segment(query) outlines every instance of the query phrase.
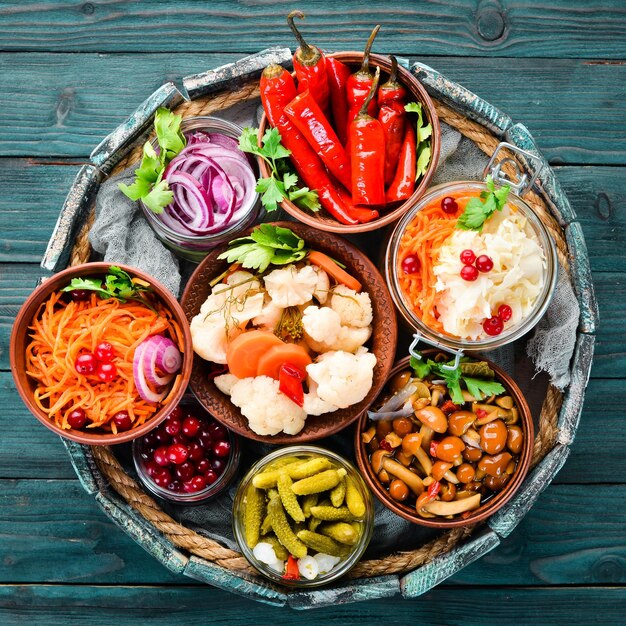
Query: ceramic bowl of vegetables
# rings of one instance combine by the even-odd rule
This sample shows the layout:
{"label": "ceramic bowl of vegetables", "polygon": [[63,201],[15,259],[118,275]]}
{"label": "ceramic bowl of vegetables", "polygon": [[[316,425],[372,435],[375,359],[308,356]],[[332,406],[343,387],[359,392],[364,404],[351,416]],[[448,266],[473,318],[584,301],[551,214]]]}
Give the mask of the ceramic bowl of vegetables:
{"label": "ceramic bowl of vegetables", "polygon": [[120,190],[133,200],[138,200],[147,221],[161,241],[177,255],[191,261],[198,262],[211,250],[254,223],[259,213],[259,195],[255,190],[258,167],[254,159],[239,151],[238,140],[243,131],[240,127],[226,120],[209,116],[183,117],[160,107],[155,114],[154,125],[156,138],[144,145],[142,159],[131,185],[120,184]]}
{"label": "ceramic bowl of vegetables", "polygon": [[515,382],[495,364],[483,358],[464,359],[456,371],[447,354],[426,350],[420,359],[406,357],[394,367],[382,393],[360,420],[355,436],[355,449],[360,470],[376,497],[394,513],[416,524],[438,528],[449,528],[475,524],[489,517],[509,500],[520,486],[529,468],[533,446],[533,421],[527,402]]}
{"label": "ceramic bowl of vegetables", "polygon": [[107,445],[120,443],[140,437],[158,425],[183,396],[191,373],[192,355],[190,331],[180,305],[169,291],[149,275],[135,268],[100,262],[70,267],[49,278],[30,295],[18,313],[11,335],[10,355],[11,367],[17,389],[27,407],[40,422],[61,436],[87,445]]}
{"label": "ceramic bowl of vegetables", "polygon": [[379,26],[374,29],[363,52],[339,52],[327,55],[305,41],[294,23],[294,17],[305,17],[295,10],[288,16],[288,22],[300,44],[294,55],[294,76],[279,65],[270,65],[263,72],[260,89],[264,112],[258,135],[258,155],[276,157],[275,134],[288,151],[289,185],[284,184],[283,172],[277,172],[276,161],[267,158],[260,163],[262,177],[267,178],[273,201],[278,197],[284,210],[304,223],[326,231],[342,233],[357,233],[378,229],[399,219],[425,192],[435,171],[440,148],[440,128],[434,105],[423,85],[393,57],[370,53]]}
{"label": "ceramic bowl of vegetables", "polygon": [[190,387],[204,408],[229,428],[246,437],[269,443],[283,444],[311,441],[334,434],[354,421],[377,396],[393,364],[398,328],[385,282],[371,261],[358,249],[343,239],[296,222],[260,224],[229,244],[211,252],[192,274],[181,301],[190,326],[195,355]]}

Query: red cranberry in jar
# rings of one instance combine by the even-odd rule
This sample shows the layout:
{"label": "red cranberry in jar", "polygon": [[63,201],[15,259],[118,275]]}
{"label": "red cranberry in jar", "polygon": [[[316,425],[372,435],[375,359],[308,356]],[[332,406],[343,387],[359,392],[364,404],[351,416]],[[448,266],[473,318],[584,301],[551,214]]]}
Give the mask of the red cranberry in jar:
{"label": "red cranberry in jar", "polygon": [[160,466],[166,466],[170,464],[168,453],[168,446],[161,446],[154,451],[153,460]]}
{"label": "red cranberry in jar", "polygon": [[174,468],[174,473],[177,478],[184,482],[190,480],[194,476],[195,472],[195,467],[191,462],[187,461],[179,465]]}
{"label": "red cranberry in jar", "polygon": [[229,455],[231,446],[229,442],[225,440],[220,440],[222,441],[217,441],[214,445],[212,450],[214,455],[221,458],[225,458]]}
{"label": "red cranberry in jar", "polygon": [[171,472],[166,468],[161,468],[159,472],[155,475],[153,477],[154,482],[159,486],[165,488],[169,485],[172,480]]}
{"label": "red cranberry in jar", "polygon": [[218,479],[218,475],[213,469],[209,469],[204,474],[207,485],[210,485],[214,483]]}
{"label": "red cranberry in jar", "polygon": [[144,464],[145,469],[149,476],[153,477],[158,473],[160,472],[161,467],[153,460],[149,460]]}
{"label": "red cranberry in jar", "polygon": [[182,424],[182,432],[186,437],[191,438],[196,436],[200,430],[202,424],[199,419],[192,416],[187,416]]}
{"label": "red cranberry in jar", "polygon": [[211,464],[209,460],[207,459],[202,459],[195,465],[195,469],[196,473],[201,474],[206,474],[207,471],[211,470]]}
{"label": "red cranberry in jar", "polygon": [[173,480],[168,484],[167,488],[171,491],[178,492],[182,492],[183,490],[183,484],[182,482],[177,480]]}
{"label": "red cranberry in jar", "polygon": [[170,462],[174,464],[179,465],[183,463],[187,460],[188,454],[187,447],[181,444],[173,444],[168,447],[168,458]]}
{"label": "red cranberry in jar", "polygon": [[166,432],[162,425],[154,432],[155,440],[160,444],[169,444],[171,440],[171,436]]}
{"label": "red cranberry in jar", "polygon": [[225,427],[221,424],[217,422],[213,422],[207,426],[207,430],[211,433],[214,438],[218,440],[227,438],[227,431]]}
{"label": "red cranberry in jar", "polygon": [[194,462],[200,461],[203,457],[204,459],[205,452],[204,448],[200,444],[193,440],[188,446],[188,459]]}
{"label": "red cranberry in jar", "polygon": [[181,420],[170,415],[165,421],[164,426],[165,431],[171,436],[173,437],[177,435],[181,432],[182,428],[182,422]]}
{"label": "red cranberry in jar", "polygon": [[226,463],[223,459],[219,458],[214,458],[210,461],[212,469],[216,472],[217,475],[221,475],[226,467]]}

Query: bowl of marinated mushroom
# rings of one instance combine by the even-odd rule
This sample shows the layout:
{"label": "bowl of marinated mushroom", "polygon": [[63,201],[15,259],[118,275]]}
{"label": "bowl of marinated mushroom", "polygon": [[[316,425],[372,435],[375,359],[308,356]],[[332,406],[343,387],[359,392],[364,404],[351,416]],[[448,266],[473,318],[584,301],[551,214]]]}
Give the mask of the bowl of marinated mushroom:
{"label": "bowl of marinated mushroom", "polygon": [[533,445],[533,421],[527,402],[513,379],[488,359],[464,357],[456,367],[450,355],[436,351],[425,351],[419,357],[406,357],[395,365],[383,390],[369,410],[361,416],[355,434],[355,448],[359,468],[376,497],[390,510],[413,523],[436,528],[447,528],[472,525],[489,517],[512,497],[521,484],[529,468]]}

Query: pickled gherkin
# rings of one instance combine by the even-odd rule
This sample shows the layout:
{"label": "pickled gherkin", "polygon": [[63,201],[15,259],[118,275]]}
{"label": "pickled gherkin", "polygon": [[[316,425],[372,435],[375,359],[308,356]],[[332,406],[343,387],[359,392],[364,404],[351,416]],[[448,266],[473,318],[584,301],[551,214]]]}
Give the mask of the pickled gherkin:
{"label": "pickled gherkin", "polygon": [[294,521],[299,522],[304,522],[305,516],[302,509],[292,488],[293,482],[291,478],[284,472],[280,474],[277,482],[278,492],[284,508],[285,510]]}
{"label": "pickled gherkin", "polygon": [[339,543],[331,538],[321,534],[307,530],[303,530],[297,533],[297,538],[305,544],[309,548],[314,551],[339,557],[345,557],[350,551],[350,547]]}
{"label": "pickled gherkin", "polygon": [[261,525],[260,532],[261,535],[267,535],[271,530],[271,521],[269,515],[270,514],[266,514]]}
{"label": "pickled gherkin", "polygon": [[342,505],[344,501],[346,490],[346,478],[340,481],[338,485],[331,490],[330,495],[330,499],[333,506],[338,507]]}
{"label": "pickled gherkin", "polygon": [[313,531],[317,530],[317,529],[322,522],[322,520],[316,517],[312,516],[309,518],[308,525],[308,530]]}
{"label": "pickled gherkin", "polygon": [[319,494],[313,493],[315,494],[309,494],[303,497],[302,504],[302,509],[306,519],[311,516],[311,507],[316,505],[319,500]]}
{"label": "pickled gherkin", "polygon": [[310,509],[313,516],[324,521],[352,521],[354,518],[346,506],[339,507],[335,507],[331,506],[315,506]]}
{"label": "pickled gherkin", "polygon": [[274,549],[277,558],[281,560],[287,560],[289,553],[287,549],[280,543],[278,539],[275,535],[271,533],[263,537],[262,541],[271,544]]}
{"label": "pickled gherkin", "polygon": [[299,480],[313,475],[332,467],[331,461],[323,457],[317,457],[310,460],[293,462],[278,468],[279,469],[266,470],[256,475],[252,481],[254,486],[261,489],[268,489],[276,486],[279,477],[281,472],[285,472],[294,480]]}
{"label": "pickled gherkin", "polygon": [[345,522],[334,522],[332,523],[325,523],[319,528],[319,532],[343,544],[350,545],[355,545],[360,537],[360,525],[358,530],[355,529],[353,525]]}
{"label": "pickled gherkin", "polygon": [[249,486],[246,494],[244,516],[245,539],[247,544],[250,548],[254,548],[259,540],[261,524],[265,511],[265,495],[262,490],[257,489],[253,486]]}
{"label": "pickled gherkin", "polygon": [[307,548],[305,544],[297,538],[291,528],[282,504],[279,497],[272,497],[268,504],[268,513],[270,517],[272,528],[276,536],[280,542],[294,557],[299,558],[306,556],[307,552]]}
{"label": "pickled gherkin", "polygon": [[361,520],[365,515],[366,511],[365,503],[361,494],[351,478],[346,476],[346,495],[345,497],[346,505],[354,517]]}
{"label": "pickled gherkin", "polygon": [[345,469],[341,468],[337,470],[326,470],[293,483],[293,490],[296,495],[305,495],[313,493],[319,493],[330,490],[337,486],[342,479],[347,473]]}

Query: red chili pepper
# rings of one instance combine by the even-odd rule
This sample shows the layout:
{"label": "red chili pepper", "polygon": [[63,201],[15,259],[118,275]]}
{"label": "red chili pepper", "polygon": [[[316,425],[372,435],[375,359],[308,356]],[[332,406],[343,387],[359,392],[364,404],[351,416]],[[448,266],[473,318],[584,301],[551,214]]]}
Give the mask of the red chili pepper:
{"label": "red chili pepper", "polygon": [[434,500],[440,491],[441,485],[439,481],[434,481],[428,488],[427,493],[430,499]]}
{"label": "red chili pepper", "polygon": [[296,580],[300,578],[297,560],[294,556],[290,554],[287,561],[285,573],[283,576],[284,579]]}
{"label": "red chili pepper", "polygon": [[312,189],[317,189],[320,203],[335,219],[344,224],[354,225],[360,222],[350,215],[347,207],[332,183],[321,160],[310,146],[305,138],[289,119],[284,111],[284,107],[296,97],[296,88],[292,75],[280,65],[272,64],[263,71],[260,83],[260,91],[262,103],[271,125],[279,130],[282,144],[291,151],[291,160],[299,176],[305,185]]}
{"label": "red chili pepper", "polygon": [[381,439],[379,443],[379,447],[384,450],[390,452],[394,451],[390,443],[385,439]]}
{"label": "red chili pepper", "polygon": [[396,173],[386,193],[386,199],[388,203],[406,200],[410,197],[414,190],[415,186],[416,160],[416,135],[414,130],[411,126],[407,126],[399,156]]}
{"label": "red chili pepper", "polygon": [[352,198],[351,193],[341,186],[338,186],[338,191],[343,201],[347,208],[347,210],[351,216],[358,220],[359,223],[366,223],[378,219],[380,213],[376,210],[362,207],[356,207],[352,202]]}
{"label": "red chili pepper", "polygon": [[[359,113],[364,102],[369,94],[374,78],[369,68],[369,55],[375,38],[381,26],[377,25],[373,30],[367,42],[364,52],[361,68],[356,72],[350,75],[346,87],[346,96],[349,109],[348,113],[347,124],[348,130],[351,123]],[[376,117],[378,108],[376,100],[372,98],[368,105],[368,112],[372,117]]]}
{"label": "red chili pepper", "polygon": [[326,58],[326,66],[330,95],[330,99],[333,116],[334,127],[341,142],[345,145],[347,141],[348,131],[348,114],[349,110],[346,93],[347,82],[350,76],[350,69],[340,61],[332,57]]}
{"label": "red chili pepper", "polygon": [[283,363],[279,370],[279,391],[281,392],[299,406],[302,407],[304,403],[304,392],[302,382],[307,377],[300,369],[293,365],[288,363]]}
{"label": "red chili pepper", "polygon": [[459,407],[454,403],[450,400],[447,400],[442,404],[441,409],[444,414],[449,415],[454,412],[459,410]]}
{"label": "red chili pepper", "polygon": [[434,440],[432,440],[430,444],[429,451],[429,452],[432,458],[437,456],[437,452],[438,442]]}
{"label": "red chili pepper", "polygon": [[374,95],[377,87],[381,68],[377,68],[375,77],[368,95],[361,108],[360,112],[350,125],[350,136],[352,179],[352,198],[354,204],[379,205],[385,204],[384,176],[384,136],[381,123],[367,113],[368,106]]}
{"label": "red chili pepper", "polygon": [[351,184],[350,162],[345,150],[327,118],[308,90],[295,97],[284,109],[289,118],[303,135],[321,159],[331,173],[340,183],[349,188]]}
{"label": "red chili pepper", "polygon": [[479,419],[481,419],[487,416],[489,414],[485,410],[477,408],[475,411],[475,413]]}
{"label": "red chili pepper", "polygon": [[304,20],[305,14],[298,10],[294,10],[289,13],[287,20],[289,26],[300,45],[293,56],[293,64],[298,82],[298,92],[302,93],[308,89],[328,118],[330,114],[330,92],[325,57],[319,48],[308,45],[294,23],[294,16]]}
{"label": "red chili pepper", "polygon": [[406,113],[404,107],[406,95],[406,90],[397,81],[397,58],[390,54],[392,65],[390,76],[387,82],[381,86],[378,92],[378,102],[379,108],[378,119],[383,126],[385,137],[385,185],[391,184],[395,177],[401,148],[405,139],[405,127]]}

